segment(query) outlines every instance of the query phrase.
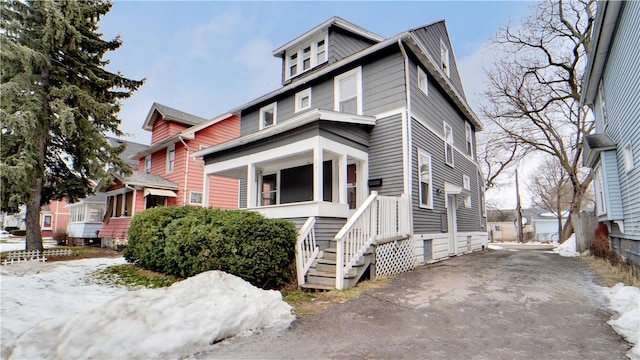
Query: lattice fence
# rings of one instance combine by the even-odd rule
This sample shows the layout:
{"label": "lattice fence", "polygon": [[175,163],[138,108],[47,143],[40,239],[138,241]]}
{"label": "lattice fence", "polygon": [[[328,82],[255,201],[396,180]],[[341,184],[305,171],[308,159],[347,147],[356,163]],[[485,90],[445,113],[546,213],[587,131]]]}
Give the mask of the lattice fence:
{"label": "lattice fence", "polygon": [[408,271],[415,267],[415,261],[413,249],[414,245],[414,241],[411,239],[405,239],[403,240],[398,240],[379,245],[376,248],[376,276],[393,275]]}

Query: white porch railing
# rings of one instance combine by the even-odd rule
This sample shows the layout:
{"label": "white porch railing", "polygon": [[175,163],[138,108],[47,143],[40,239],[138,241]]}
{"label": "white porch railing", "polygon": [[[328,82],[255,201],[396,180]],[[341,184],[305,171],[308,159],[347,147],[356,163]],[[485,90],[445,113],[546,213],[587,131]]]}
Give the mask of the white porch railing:
{"label": "white porch railing", "polygon": [[296,263],[298,286],[305,284],[305,276],[314,261],[319,253],[319,249],[316,243],[315,232],[316,217],[309,217],[297,234],[296,251]]}
{"label": "white porch railing", "polygon": [[377,241],[382,241],[393,238],[408,237],[410,232],[409,209],[409,200],[404,196],[400,197],[380,196],[374,190],[370,195],[334,238],[336,242],[336,289],[344,289],[344,276],[357,262],[369,247]]}

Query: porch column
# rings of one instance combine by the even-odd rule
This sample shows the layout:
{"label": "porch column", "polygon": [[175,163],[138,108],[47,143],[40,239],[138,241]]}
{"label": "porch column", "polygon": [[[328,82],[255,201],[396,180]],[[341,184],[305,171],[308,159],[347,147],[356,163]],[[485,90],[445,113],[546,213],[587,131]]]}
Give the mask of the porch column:
{"label": "porch column", "polygon": [[209,175],[205,172],[203,182],[203,207],[207,208],[208,206],[209,208],[209,201],[210,183],[210,179]]}
{"label": "porch column", "polygon": [[341,204],[348,204],[347,195],[347,172],[348,160],[347,155],[341,155],[338,160],[338,189],[339,193],[338,202]]}
{"label": "porch column", "polygon": [[319,141],[315,144],[314,151],[314,168],[313,191],[313,201],[318,202],[324,201],[323,200],[323,150],[321,146]]}
{"label": "porch column", "polygon": [[366,198],[367,199],[369,195],[368,181],[369,175],[368,160],[359,160],[359,165],[356,169],[357,173],[357,186],[358,190],[357,203],[358,208]]}
{"label": "porch column", "polygon": [[258,186],[256,170],[255,164],[253,163],[247,165],[247,208],[253,208],[257,206],[257,196]]}

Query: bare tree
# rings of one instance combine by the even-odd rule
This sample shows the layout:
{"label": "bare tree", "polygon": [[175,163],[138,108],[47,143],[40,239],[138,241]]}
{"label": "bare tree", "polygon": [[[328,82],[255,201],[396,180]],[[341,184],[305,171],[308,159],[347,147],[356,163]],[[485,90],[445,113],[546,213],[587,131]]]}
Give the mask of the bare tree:
{"label": "bare tree", "polygon": [[478,134],[478,143],[479,161],[482,167],[485,180],[485,191],[496,186],[502,185],[501,179],[502,175],[507,174],[511,175],[520,160],[524,158],[531,148],[531,147],[510,136],[499,128],[492,126],[488,123],[487,129]]}
{"label": "bare tree", "polygon": [[535,177],[531,179],[527,186],[529,191],[532,195],[532,199],[533,205],[539,208],[550,211],[556,215],[558,223],[558,234],[562,233],[563,226],[562,221],[562,215],[570,209],[573,191],[572,185],[565,169],[559,165],[561,164],[553,158],[548,158],[539,166]]}
{"label": "bare tree", "polygon": [[[571,201],[569,209],[571,213],[579,212],[584,194],[591,181],[591,176],[584,177],[580,176],[583,136],[590,133],[594,126],[580,106],[581,85],[587,53],[590,47],[591,30],[594,19],[595,0],[566,1],[558,0],[548,0],[537,5],[534,12],[518,26],[508,26],[500,30],[493,41],[502,56],[495,60],[494,68],[488,72],[489,83],[486,95],[489,101],[482,109],[485,116],[516,144],[523,144],[536,151],[551,155],[566,172],[572,188]],[[574,231],[569,218],[562,231],[561,239],[566,239]]]}

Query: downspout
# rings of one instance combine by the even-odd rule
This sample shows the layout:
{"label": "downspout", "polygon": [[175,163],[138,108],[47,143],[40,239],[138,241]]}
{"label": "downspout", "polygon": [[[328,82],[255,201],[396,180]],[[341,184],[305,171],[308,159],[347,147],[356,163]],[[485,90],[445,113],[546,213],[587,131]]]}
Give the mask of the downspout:
{"label": "downspout", "polygon": [[404,148],[403,160],[404,164],[403,171],[405,179],[404,184],[404,193],[408,200],[409,204],[408,214],[409,218],[409,234],[412,239],[413,237],[413,210],[411,164],[412,166],[412,138],[411,134],[412,129],[411,124],[411,100],[409,64],[409,60],[401,39],[398,39],[398,45],[404,60],[405,84],[406,111],[404,115],[405,120],[402,128]]}
{"label": "downspout", "polygon": [[187,201],[188,179],[189,162],[190,156],[190,149],[189,147],[183,139],[181,135],[178,136],[178,137],[181,143],[184,145],[187,152],[186,158],[185,173],[184,187],[183,196],[183,205],[187,205]]}

